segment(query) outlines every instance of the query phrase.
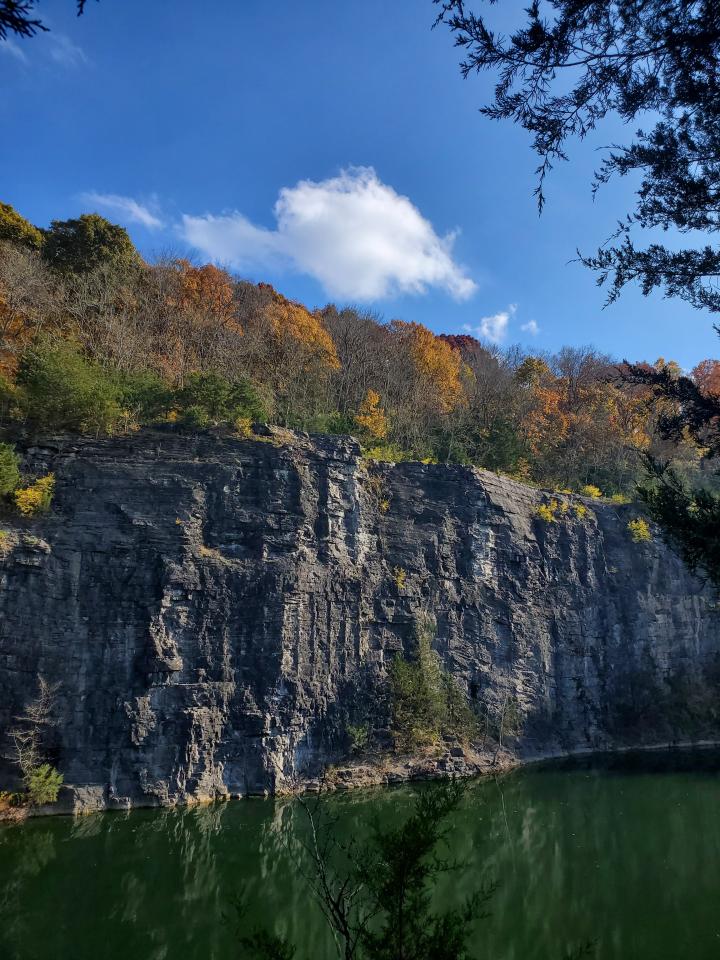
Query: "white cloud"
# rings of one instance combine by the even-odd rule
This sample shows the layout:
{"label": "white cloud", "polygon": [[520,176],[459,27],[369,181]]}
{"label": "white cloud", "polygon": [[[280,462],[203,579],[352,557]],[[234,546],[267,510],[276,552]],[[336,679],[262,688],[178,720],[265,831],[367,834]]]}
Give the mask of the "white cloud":
{"label": "white cloud", "polygon": [[49,57],[54,61],[62,66],[73,67],[86,63],[88,59],[81,47],[73,43],[67,35],[53,32],[48,35],[48,40],[49,44],[48,51]]}
{"label": "white cloud", "polygon": [[482,317],[477,326],[467,325],[463,326],[465,330],[496,344],[501,343],[506,337],[508,330],[510,318],[515,314],[517,308],[515,304],[510,304],[507,309],[490,316]]}
{"label": "white cloud", "polygon": [[88,192],[83,194],[81,198],[83,202],[114,213],[127,222],[138,223],[149,229],[157,229],[163,226],[162,220],[150,211],[147,206],[141,204],[132,198],[114,194],[103,194],[95,192]]}
{"label": "white cloud", "polygon": [[0,52],[3,52],[23,63],[28,63],[28,57],[18,44],[8,38],[4,40],[0,41]]}
{"label": "white cloud", "polygon": [[526,323],[521,326],[520,330],[528,333],[533,336],[536,336],[540,331],[538,323],[533,318]]}
{"label": "white cloud", "polygon": [[431,286],[443,289],[459,300],[469,298],[477,287],[452,257],[454,233],[441,238],[410,200],[380,181],[373,168],[357,167],[343,171],[336,177],[318,182],[306,180],[281,190],[273,211],[277,222],[275,230],[256,226],[238,211],[220,216],[183,216],[182,230],[185,240],[217,262],[227,263],[238,269],[261,268],[272,264],[286,266],[316,278],[330,296],[367,302],[400,293],[424,294]]}

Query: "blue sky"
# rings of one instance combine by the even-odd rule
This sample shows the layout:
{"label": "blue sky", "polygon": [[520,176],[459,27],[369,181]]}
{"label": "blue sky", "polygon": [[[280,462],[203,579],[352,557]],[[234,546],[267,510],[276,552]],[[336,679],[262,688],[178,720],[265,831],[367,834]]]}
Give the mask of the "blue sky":
{"label": "blue sky", "polygon": [[576,248],[591,252],[610,235],[617,219],[632,207],[632,182],[613,183],[593,202],[589,185],[601,145],[624,138],[619,125],[606,125],[591,142],[571,146],[572,163],[559,166],[549,179],[547,208],[539,219],[532,194],[536,161],[523,130],[482,119],[477,111],[492,85],[487,76],[462,81],[449,34],[430,29],[436,10],[429,0],[277,0],[272,6],[244,1],[102,0],[77,20],[71,0],[39,4],[53,32],[0,47],[0,196],[40,226],[93,209],[126,226],[143,253],[195,250],[197,260],[214,257],[254,280],[266,280],[310,306],[352,301],[386,316],[420,321],[438,332],[475,332],[506,345],[517,343],[540,350],[591,343],[615,356],[636,359],[674,358],[687,367],[718,352],[711,317],[680,303],[628,290],[619,303],[603,310],[604,293],[574,259]]}

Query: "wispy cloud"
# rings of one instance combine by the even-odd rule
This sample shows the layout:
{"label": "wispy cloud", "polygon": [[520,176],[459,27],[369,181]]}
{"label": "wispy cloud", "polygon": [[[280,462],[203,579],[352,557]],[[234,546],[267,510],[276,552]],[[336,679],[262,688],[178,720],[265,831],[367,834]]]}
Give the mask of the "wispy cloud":
{"label": "wispy cloud", "polygon": [[293,269],[316,278],[330,296],[369,302],[397,294],[423,294],[433,287],[443,289],[459,301],[471,297],[477,286],[451,255],[455,234],[439,236],[411,200],[380,181],[374,169],[362,166],[342,171],[338,176],[318,182],[306,180],[281,190],[274,208],[275,230],[257,226],[238,211],[223,215],[183,216],[182,230],[185,240],[215,261],[231,264],[238,269],[262,268],[273,265]]}
{"label": "wispy cloud", "polygon": [[0,52],[10,56],[24,64],[30,64],[29,49],[33,52],[32,60],[34,65],[49,61],[65,69],[72,69],[89,63],[89,59],[82,48],[71,40],[66,34],[54,32],[44,33],[35,38],[29,46],[19,44],[10,39],[0,40]]}
{"label": "wispy cloud", "polygon": [[138,223],[151,230],[158,229],[164,226],[163,221],[145,205],[140,203],[133,198],[115,194],[105,194],[91,191],[82,194],[81,199],[84,203],[113,213],[125,222]]}
{"label": "wispy cloud", "polygon": [[48,54],[51,60],[62,66],[74,68],[88,62],[88,59],[81,47],[71,41],[67,35],[53,32],[48,35]]}
{"label": "wispy cloud", "polygon": [[481,318],[477,325],[471,325],[467,324],[463,327],[466,331],[496,344],[502,343],[505,339],[507,335],[511,318],[516,312],[517,308],[516,304],[510,304],[506,310],[497,313],[493,315]]}
{"label": "wispy cloud", "polygon": [[532,319],[526,323],[521,325],[520,329],[524,332],[528,333],[533,336],[535,336],[540,332],[540,328],[536,320]]}
{"label": "wispy cloud", "polygon": [[25,64],[29,62],[26,54],[17,43],[9,39],[0,41],[0,52],[12,57]]}

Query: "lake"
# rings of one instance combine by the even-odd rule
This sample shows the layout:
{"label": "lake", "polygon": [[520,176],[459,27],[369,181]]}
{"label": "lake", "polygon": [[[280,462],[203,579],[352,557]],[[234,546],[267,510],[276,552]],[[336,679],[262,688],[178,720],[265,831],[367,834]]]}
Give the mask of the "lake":
{"label": "lake", "polygon": [[[720,752],[634,754],[526,768],[499,779],[473,782],[452,822],[452,849],[465,863],[437,889],[439,905],[452,904],[485,879],[500,884],[489,905],[490,916],[474,929],[475,956],[495,960],[561,960],[565,948],[589,939],[596,940],[596,957],[633,960],[703,960],[720,956]],[[53,817],[0,827],[0,957],[21,960],[163,960],[219,960],[236,956],[231,928],[221,920],[235,891],[246,893],[248,913],[298,944],[298,960],[322,960],[336,956],[318,909],[297,869],[298,841],[306,827],[305,815],[297,802],[248,800],[197,808],[109,813],[80,818]],[[341,837],[362,837],[373,816],[390,823],[411,809],[413,787],[336,795],[325,799]]]}

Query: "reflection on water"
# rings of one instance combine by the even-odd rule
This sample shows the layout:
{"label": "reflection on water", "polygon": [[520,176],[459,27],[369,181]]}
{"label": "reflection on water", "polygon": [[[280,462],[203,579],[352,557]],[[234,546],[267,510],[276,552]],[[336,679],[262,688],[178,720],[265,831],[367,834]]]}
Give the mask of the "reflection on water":
{"label": "reflection on water", "polygon": [[[720,817],[720,754],[624,757],[520,772],[501,780],[475,783],[453,821],[453,846],[465,865],[438,889],[438,904],[452,904],[486,878],[501,883],[490,905],[491,916],[476,927],[476,955],[497,960],[559,960],[566,945],[595,938],[599,959],[658,960],[691,957],[695,960],[720,956]],[[230,931],[221,921],[229,895],[243,887],[251,914],[300,945],[299,957],[314,960],[335,957],[321,917],[297,871],[298,841],[306,827],[302,811],[292,802],[249,801],[194,809],[105,814],[80,819],[54,818],[0,828],[0,956],[25,960],[105,958],[219,960],[234,956]],[[362,836],[372,816],[388,822],[402,816],[412,801],[412,790],[408,788],[328,798],[343,836]]]}

